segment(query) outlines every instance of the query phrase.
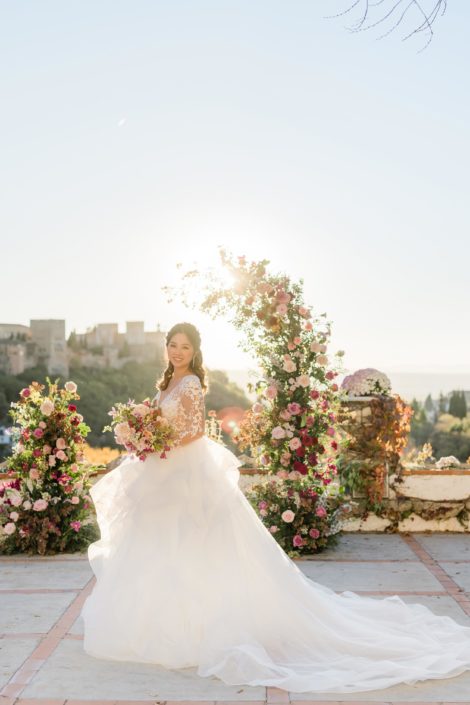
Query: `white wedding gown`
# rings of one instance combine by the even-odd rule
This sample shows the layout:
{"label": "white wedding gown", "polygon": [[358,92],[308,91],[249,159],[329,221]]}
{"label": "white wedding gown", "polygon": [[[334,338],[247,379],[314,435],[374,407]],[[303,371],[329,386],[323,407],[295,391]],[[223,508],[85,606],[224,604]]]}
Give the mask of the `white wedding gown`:
{"label": "white wedding gown", "polygon": [[[229,450],[206,436],[170,450],[166,460],[153,453],[144,462],[131,455],[90,488],[102,537],[88,547],[88,557],[97,581],[81,612],[84,619],[84,651],[97,658],[159,664],[170,669],[197,667],[198,676],[214,676],[231,685],[273,686],[295,692],[348,693],[387,688],[396,684],[451,677],[470,669],[470,630],[446,616],[437,616],[421,604],[405,604],[398,595],[376,600],[347,591],[337,594],[329,588],[307,578],[267,530],[238,486],[240,462]],[[198,377],[188,374],[162,399],[161,411],[177,428],[181,437],[195,435],[204,425],[204,400]]]}

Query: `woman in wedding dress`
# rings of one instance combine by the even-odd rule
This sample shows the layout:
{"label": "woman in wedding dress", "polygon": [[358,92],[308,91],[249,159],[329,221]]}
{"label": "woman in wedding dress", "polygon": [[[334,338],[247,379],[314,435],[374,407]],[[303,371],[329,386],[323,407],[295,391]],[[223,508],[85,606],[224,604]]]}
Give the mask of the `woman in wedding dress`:
{"label": "woman in wedding dress", "polygon": [[88,547],[88,557],[97,582],[83,607],[85,652],[97,658],[159,664],[170,669],[197,667],[198,676],[215,676],[230,685],[273,686],[295,692],[348,693],[387,688],[396,684],[451,677],[470,669],[470,629],[445,616],[437,616],[422,604],[405,604],[398,595],[376,600],[347,591],[337,594],[331,589],[306,577],[267,530],[238,486],[240,461],[226,448],[204,435],[204,401],[205,381],[199,333],[190,323],[175,325],[167,335],[168,364],[155,399],[178,434],[178,443],[164,460],[155,452],[142,461],[131,454],[91,487],[101,538]]}

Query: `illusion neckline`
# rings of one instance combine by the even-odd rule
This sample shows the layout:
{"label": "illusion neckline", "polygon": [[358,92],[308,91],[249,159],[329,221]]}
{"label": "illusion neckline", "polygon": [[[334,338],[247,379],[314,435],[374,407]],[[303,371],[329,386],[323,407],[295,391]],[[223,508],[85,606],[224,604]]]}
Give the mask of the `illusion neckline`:
{"label": "illusion neckline", "polygon": [[162,401],[161,396],[161,394],[162,390],[159,390],[158,404],[160,405],[165,400],[178,388],[185,378],[190,377],[195,377],[198,376],[192,373],[191,373],[189,374],[183,375],[183,376],[175,386],[167,393],[163,399]]}

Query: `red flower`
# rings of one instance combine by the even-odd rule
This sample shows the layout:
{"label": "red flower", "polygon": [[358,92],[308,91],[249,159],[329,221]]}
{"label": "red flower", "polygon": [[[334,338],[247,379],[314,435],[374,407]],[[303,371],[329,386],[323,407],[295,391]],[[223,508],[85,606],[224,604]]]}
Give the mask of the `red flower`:
{"label": "red flower", "polygon": [[77,408],[76,405],[72,404],[69,404],[68,406],[68,410],[74,412],[78,409]]}
{"label": "red flower", "polygon": [[304,457],[305,453],[305,448],[302,446],[301,446],[295,450],[296,455],[300,457]]}
{"label": "red flower", "polygon": [[20,393],[23,398],[26,398],[30,396],[31,394],[31,392],[29,388],[23,388]]}
{"label": "red flower", "polygon": [[305,475],[308,473],[308,469],[306,465],[305,464],[301,462],[296,460],[293,464],[293,468],[300,473]]}
{"label": "red flower", "polygon": [[311,390],[310,393],[310,397],[315,400],[316,399],[320,396],[319,392],[316,390]]}

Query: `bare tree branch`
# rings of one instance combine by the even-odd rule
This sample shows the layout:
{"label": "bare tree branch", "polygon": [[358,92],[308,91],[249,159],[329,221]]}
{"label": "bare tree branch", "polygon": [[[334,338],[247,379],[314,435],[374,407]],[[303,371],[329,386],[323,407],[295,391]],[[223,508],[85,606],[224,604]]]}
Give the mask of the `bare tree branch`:
{"label": "bare tree branch", "polygon": [[[414,11],[420,19],[418,26],[401,39],[404,40],[423,32],[427,35],[425,45],[418,51],[423,51],[429,44],[434,36],[433,25],[438,17],[444,15],[447,8],[447,0],[432,0],[433,4],[430,10],[423,9],[423,0],[377,0],[373,2],[369,0],[355,0],[352,4],[343,11],[325,18],[329,19],[343,17],[357,8],[362,8],[361,16],[347,29],[352,32],[359,32],[375,28],[389,20],[390,25],[386,31],[377,38],[381,39],[386,37],[404,22],[405,18]],[[377,7],[381,13],[377,18]]]}

